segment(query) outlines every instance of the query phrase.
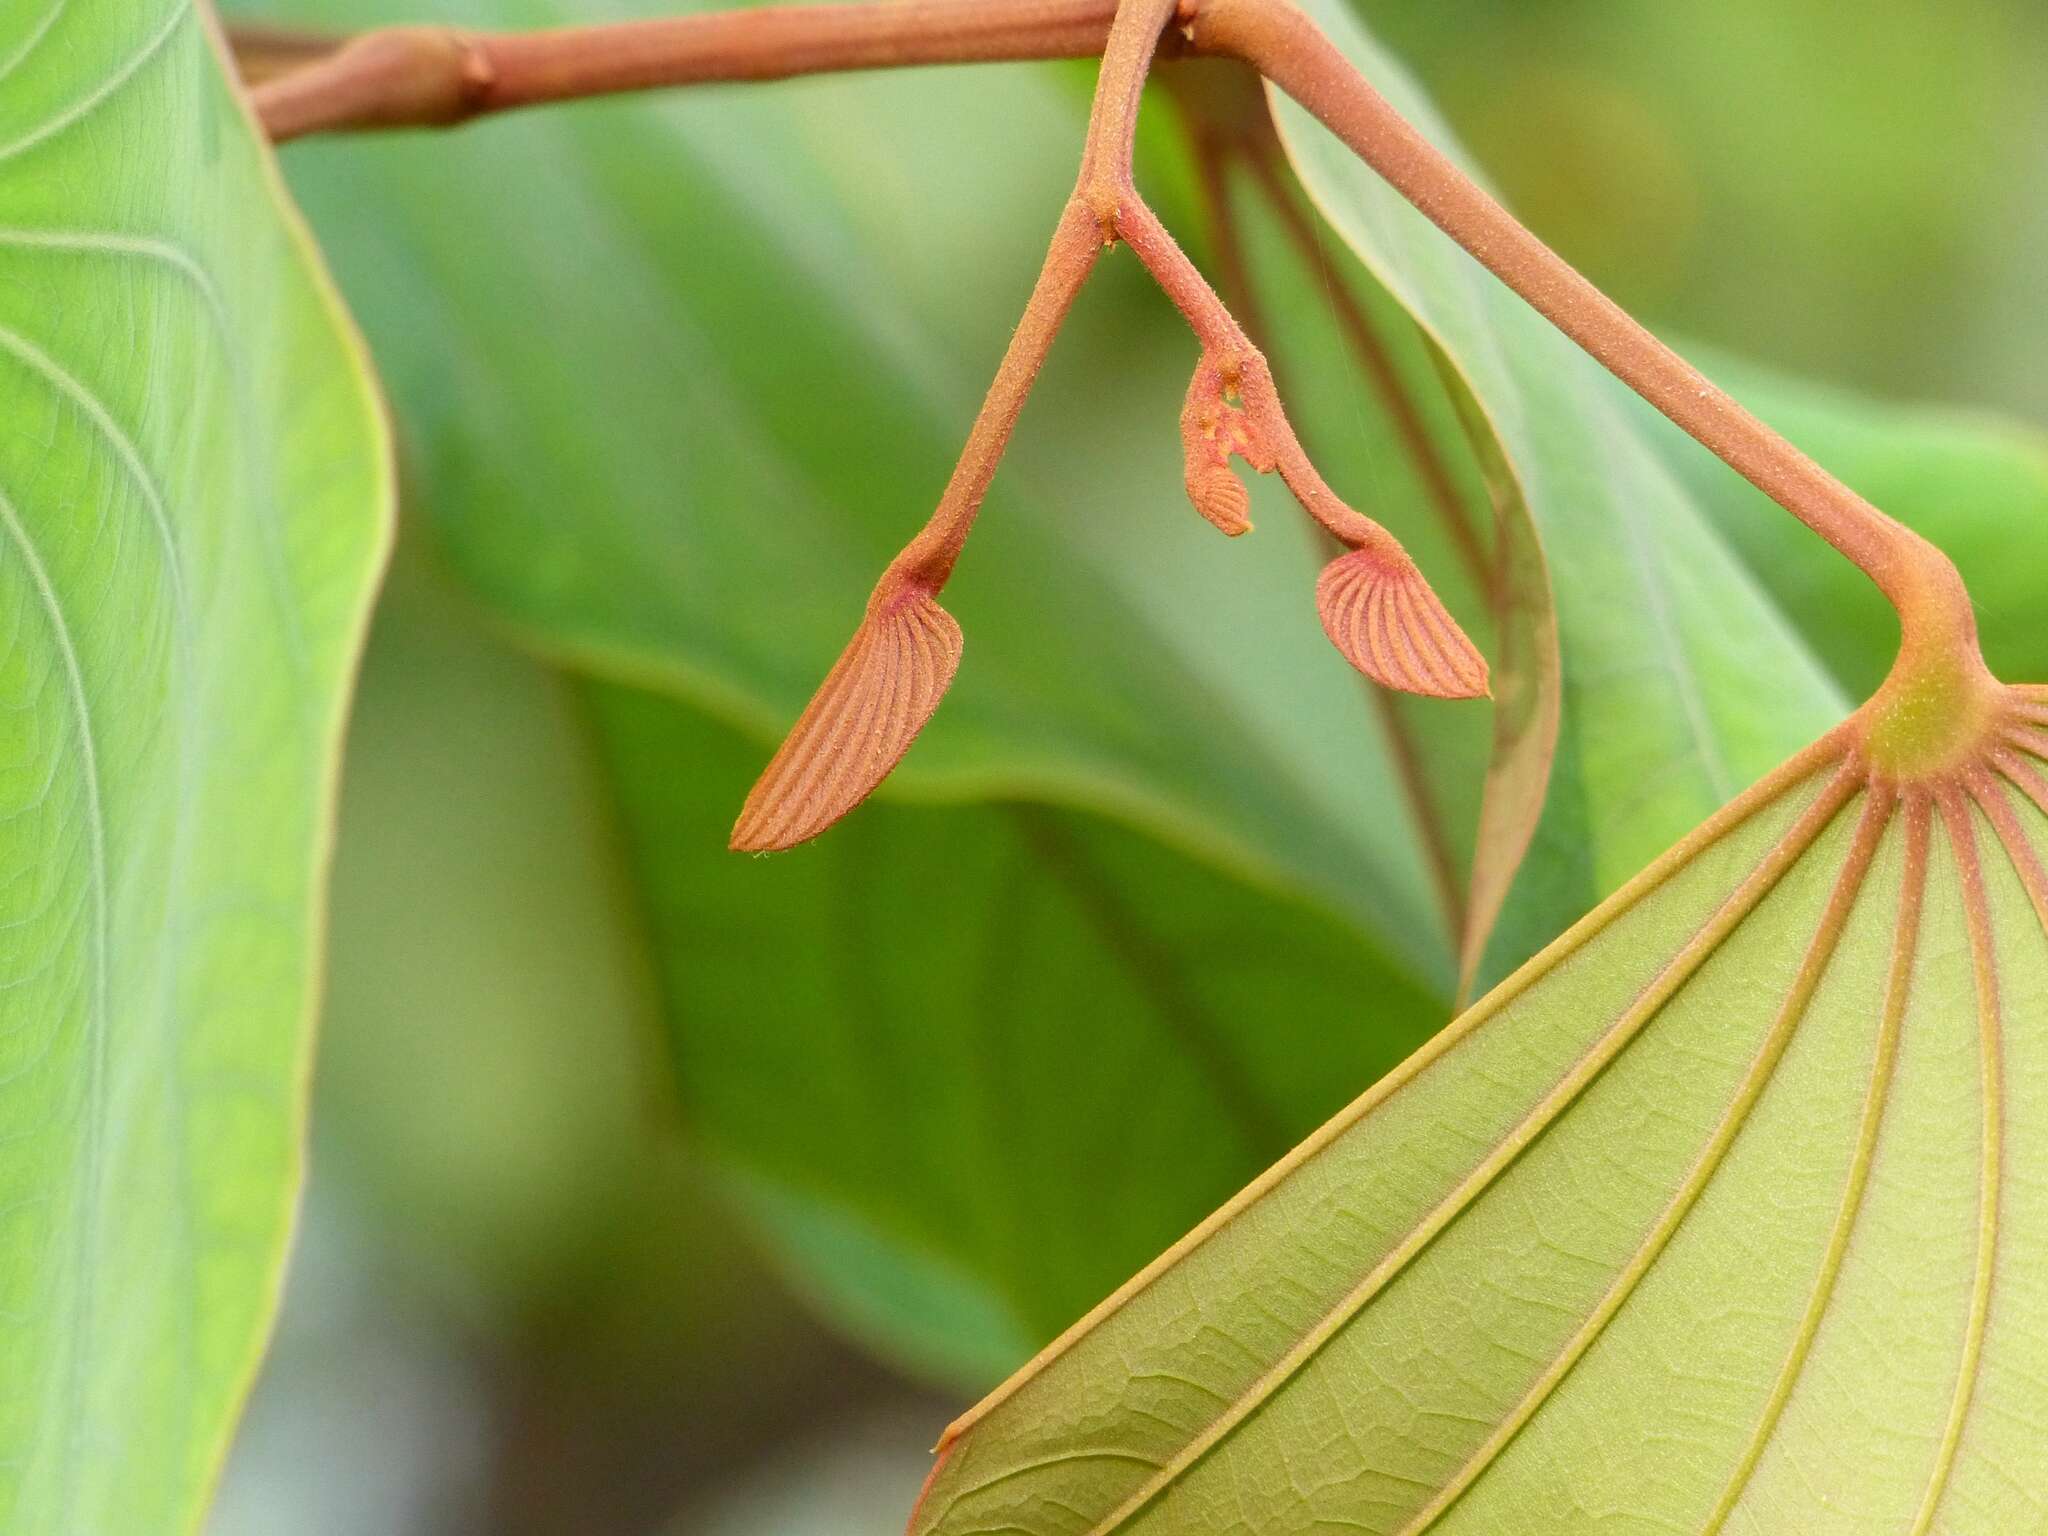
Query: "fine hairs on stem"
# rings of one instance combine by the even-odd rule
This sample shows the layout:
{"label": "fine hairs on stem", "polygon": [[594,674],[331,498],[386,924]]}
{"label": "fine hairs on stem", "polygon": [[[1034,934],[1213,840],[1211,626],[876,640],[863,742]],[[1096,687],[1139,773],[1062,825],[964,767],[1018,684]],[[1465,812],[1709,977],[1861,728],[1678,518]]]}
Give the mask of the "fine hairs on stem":
{"label": "fine hairs on stem", "polygon": [[893,66],[1102,55],[1102,68],[1076,189],[1061,217],[1023,319],[932,520],[882,576],[861,627],[750,797],[733,836],[736,848],[783,848],[817,834],[861,800],[901,757],[958,669],[961,633],[935,596],[954,565],[1020,409],[1075,294],[1104,248],[1127,243],[1187,320],[1202,348],[1181,418],[1189,494],[1200,512],[1228,534],[1245,530],[1246,495],[1227,467],[1234,455],[1259,472],[1277,471],[1304,508],[1350,551],[1326,567],[1316,595],[1327,632],[1353,664],[1390,687],[1454,698],[1486,692],[1484,664],[1393,538],[1330,491],[1289,429],[1265,360],[1140,197],[1130,172],[1137,103],[1157,53],[1238,59],[1300,104],[1414,206],[1597,361],[1865,571],[1899,613],[1903,640],[1892,675],[1862,716],[1872,737],[1922,733],[1932,697],[1966,716],[1983,711],[1997,687],[1982,663],[1969,598],[1948,558],[1850,490],[1712,384],[1534,236],[1409,124],[1291,0],[883,0],[869,4],[792,6],[525,34],[401,28],[366,34],[260,84],[253,101],[272,137],[377,126],[452,124],[486,112],[629,89]]}

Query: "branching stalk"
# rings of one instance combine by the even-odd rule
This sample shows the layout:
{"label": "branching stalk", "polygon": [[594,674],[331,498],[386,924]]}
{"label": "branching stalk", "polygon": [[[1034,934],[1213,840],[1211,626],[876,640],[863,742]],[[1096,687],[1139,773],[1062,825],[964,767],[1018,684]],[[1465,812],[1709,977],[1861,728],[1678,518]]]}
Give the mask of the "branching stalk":
{"label": "branching stalk", "polygon": [[1073,302],[1105,247],[1092,212],[1076,198],[1064,208],[1027,305],[932,519],[893,564],[903,579],[923,582],[935,591],[950,577],[1031,389]]}
{"label": "branching stalk", "polygon": [[1178,0],[1121,0],[1108,37],[1074,192],[1061,216],[1032,296],[937,511],[877,584],[861,627],[751,792],[732,834],[734,848],[763,851],[786,848],[816,835],[858,804],[898,762],[949,686],[963,650],[959,626],[935,600],[957,561],[1020,411],[1073,300],[1104,247],[1127,243],[1188,322],[1202,348],[1182,418],[1188,489],[1196,508],[1227,534],[1248,530],[1246,494],[1227,466],[1234,455],[1261,472],[1277,470],[1302,507],[1350,550],[1326,568],[1316,593],[1327,633],[1353,665],[1387,686],[1453,698],[1485,693],[1486,666],[1393,536],[1339,499],[1315,469],[1286,420],[1265,359],[1138,193],[1132,157],[1143,86]]}
{"label": "branching stalk", "polygon": [[[1104,51],[1116,0],[884,0],[880,3],[772,7],[518,33],[494,33],[428,26],[386,28],[364,33],[303,70],[263,83],[252,94],[259,117],[275,143],[315,133],[409,126],[452,126],[479,116],[535,105],[656,88],[718,82],[768,81],[812,74],[920,65],[1094,57]],[[238,55],[259,47],[274,30],[243,26],[230,31]]]}
{"label": "branching stalk", "polygon": [[[1995,686],[1978,653],[1974,615],[1953,564],[1924,540],[1876,509],[1703,377],[1527,230],[1409,124],[1290,0],[888,0],[874,4],[787,7],[515,35],[409,27],[371,34],[256,88],[256,107],[275,139],[338,128],[452,123],[511,107],[656,86],[907,65],[1103,54],[1103,65],[1074,199],[1062,218],[1028,312],[934,520],[883,578],[865,624],[758,788],[734,840],[746,846],[784,846],[829,824],[892,767],[951,678],[959,630],[931,598],[952,565],[1054,331],[1095,258],[1081,249],[1085,216],[1098,243],[1129,242],[1204,346],[1183,416],[1191,496],[1219,527],[1242,531],[1244,496],[1217,477],[1231,456],[1280,473],[1304,507],[1354,551],[1328,568],[1317,592],[1326,628],[1355,663],[1393,685],[1454,696],[1484,690],[1483,664],[1389,535],[1334,497],[1288,428],[1264,360],[1137,193],[1130,171],[1137,103],[1160,48],[1239,59],[1301,104],[1411,203],[1591,356],[1865,571],[1900,613],[1900,658],[1868,717],[1873,755],[1901,764],[1988,713]],[[758,801],[781,771],[782,795],[796,794],[766,841],[745,836]],[[829,767],[852,753],[862,759],[857,773]]]}
{"label": "branching stalk", "polygon": [[[1490,593],[1496,583],[1491,562],[1449,468],[1387,348],[1355,293],[1341,280],[1332,284],[1331,307],[1352,353],[1364,367],[1427,496],[1455,546],[1473,584],[1481,593]],[[1324,259],[1313,226],[1279,166],[1277,144],[1266,142],[1246,155],[1246,167],[1303,262],[1315,266]]]}
{"label": "branching stalk", "polygon": [[[1222,277],[1219,286],[1227,304],[1256,342],[1272,338],[1261,316],[1248,256],[1234,209],[1230,172],[1258,165],[1267,175],[1252,175],[1256,191],[1276,205],[1304,263],[1321,266],[1321,247],[1276,161],[1280,149],[1257,77],[1236,73],[1199,77],[1191,65],[1167,77],[1188,131],[1209,244]],[[1439,516],[1446,522],[1473,583],[1481,592],[1493,592],[1496,583],[1442,457],[1422,421],[1416,405],[1356,297],[1339,279],[1331,282],[1331,299],[1353,353],[1359,353]],[[1403,799],[1419,833],[1426,867],[1449,933],[1465,931],[1466,891],[1413,726],[1392,692],[1362,678],[1361,685],[1384,733]]]}
{"label": "branching stalk", "polygon": [[1203,0],[1184,28],[1196,50],[1241,59],[1310,112],[1422,213],[1619,379],[1835,547],[1868,575],[1900,613],[1903,644],[1895,677],[1902,683],[1940,676],[1943,685],[1981,694],[1991,683],[1979,657],[1973,611],[1954,567],[1938,550],[1867,502],[1714,385],[1532,234],[1400,115],[1316,26],[1288,0]]}

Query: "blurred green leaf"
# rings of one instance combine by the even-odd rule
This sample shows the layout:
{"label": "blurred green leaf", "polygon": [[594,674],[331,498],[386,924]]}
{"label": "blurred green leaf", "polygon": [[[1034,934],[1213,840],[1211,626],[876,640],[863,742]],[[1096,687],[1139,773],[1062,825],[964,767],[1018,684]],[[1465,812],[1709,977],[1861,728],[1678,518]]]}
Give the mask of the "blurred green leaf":
{"label": "blurred green leaf", "polygon": [[607,775],[575,684],[485,632],[475,607],[423,558],[411,523],[381,594],[348,734],[313,1121],[312,1182],[284,1320],[229,1467],[218,1524],[254,1535],[424,1531],[423,1516],[398,1514],[433,1491],[433,1530],[504,1525],[482,1512],[487,1485],[515,1485],[520,1530],[646,1529],[654,1511],[843,1400],[865,1377],[778,1284],[709,1177],[722,1165],[684,1145],[641,910],[623,861]]}
{"label": "blurred green leaf", "polygon": [[305,1090],[341,719],[389,528],[389,452],[358,348],[221,68],[205,11],[186,0],[40,1],[0,12],[0,635],[0,1146],[0,1527],[21,1532],[173,1532],[194,1523],[270,1323],[300,1181]]}
{"label": "blurred green leaf", "polygon": [[[1108,265],[1061,344],[948,600],[969,636],[962,678],[891,794],[983,805],[942,812],[873,807],[788,863],[734,861],[722,845],[751,775],[850,632],[874,576],[937,494],[1068,186],[1086,101],[1052,71],[940,72],[620,102],[479,125],[454,136],[294,147],[293,169],[377,346],[414,451],[416,503],[461,575],[524,640],[578,671],[658,689],[751,729],[748,747],[693,712],[649,698],[606,728],[662,953],[691,1121],[802,1286],[889,1352],[956,1379],[984,1380],[1008,1366],[1448,1016],[1451,937],[1374,710],[1317,625],[1311,596],[1320,553],[1291,507],[1262,488],[1260,537],[1226,544],[1185,506],[1175,426],[1195,345],[1130,262]],[[846,1046],[827,1072],[806,1054],[873,1013],[862,976],[823,961],[884,910],[903,928],[885,1059]],[[954,972],[993,961],[992,895],[1073,947],[1072,970],[984,999]],[[1016,1064],[1015,1135],[1068,1156],[1012,1171],[961,1149],[991,1086],[968,1069],[994,1052]],[[1132,1091],[1157,1077],[1184,1113],[1145,1119],[1143,1157],[1112,1158]],[[1219,1137],[1209,1114],[1251,1069],[1271,1076],[1242,1089],[1260,1125]],[[571,10],[473,5],[459,19],[530,24]],[[750,938],[704,952],[699,911],[715,890],[714,914]],[[1206,1067],[1177,1032],[1186,1022],[1215,1036]],[[1074,886],[1134,909],[1111,923]],[[1088,1180],[1106,1158],[1117,1181],[1107,1202]]]}
{"label": "blurred green leaf", "polygon": [[1020,1359],[1330,1110],[1429,1036],[1441,1005],[1374,960],[1343,926],[1307,905],[1262,893],[1098,817],[1021,802],[946,809],[873,806],[801,857],[738,861],[722,850],[727,807],[757,769],[757,746],[655,696],[601,688],[594,696],[658,943],[689,1118],[709,1146],[731,1158],[735,1188],[831,1310],[897,1354],[958,1381],[986,1383]]}
{"label": "blurred green leaf", "polygon": [[[413,547],[409,531],[379,602],[349,733],[332,903],[331,959],[323,1028],[315,1143],[322,1178],[378,1224],[454,1313],[477,1325],[567,1311],[594,1334],[603,1304],[629,1284],[671,1285],[689,1299],[676,1310],[703,1314],[717,1309],[725,1278],[701,1270],[674,1191],[674,1108],[645,941],[615,844],[607,784],[571,684],[488,636]],[[619,1250],[634,1240],[663,1251],[661,1274],[635,1276]]]}

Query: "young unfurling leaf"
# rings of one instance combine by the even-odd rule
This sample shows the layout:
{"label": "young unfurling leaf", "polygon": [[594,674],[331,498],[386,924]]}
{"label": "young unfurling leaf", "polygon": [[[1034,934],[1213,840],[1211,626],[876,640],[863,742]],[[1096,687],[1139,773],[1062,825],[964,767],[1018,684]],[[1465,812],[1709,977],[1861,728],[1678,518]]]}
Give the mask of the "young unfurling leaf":
{"label": "young unfurling leaf", "polygon": [[1485,664],[1412,562],[1396,550],[1392,555],[1377,548],[1360,548],[1327,564],[1317,583],[1317,604],[1326,633],[1351,664],[1387,687],[1429,697],[1460,699],[1485,695],[1488,684]]}
{"label": "young unfurling leaf", "polygon": [[858,630],[750,793],[730,838],[735,851],[784,850],[819,834],[859,804],[896,765],[931,716],[956,673],[964,646],[959,625],[928,591],[888,577]]}

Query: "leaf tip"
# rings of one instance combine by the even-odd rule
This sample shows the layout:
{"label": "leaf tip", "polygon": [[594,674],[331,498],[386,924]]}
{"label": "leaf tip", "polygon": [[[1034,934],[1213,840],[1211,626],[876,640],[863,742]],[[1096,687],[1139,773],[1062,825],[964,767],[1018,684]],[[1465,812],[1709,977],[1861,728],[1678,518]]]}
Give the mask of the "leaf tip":
{"label": "leaf tip", "polygon": [[1429,697],[1457,699],[1491,697],[1488,665],[1408,556],[1397,550],[1360,547],[1326,565],[1317,583],[1317,606],[1327,636],[1353,666],[1385,687]]}
{"label": "leaf tip", "polygon": [[752,789],[732,830],[729,846],[734,852],[780,852],[816,837],[861,803],[898,763],[935,710],[956,672],[964,646],[960,627],[927,589],[912,586],[873,602],[863,622]]}

